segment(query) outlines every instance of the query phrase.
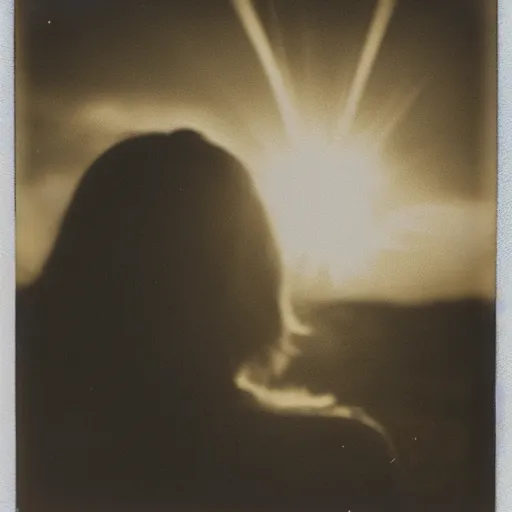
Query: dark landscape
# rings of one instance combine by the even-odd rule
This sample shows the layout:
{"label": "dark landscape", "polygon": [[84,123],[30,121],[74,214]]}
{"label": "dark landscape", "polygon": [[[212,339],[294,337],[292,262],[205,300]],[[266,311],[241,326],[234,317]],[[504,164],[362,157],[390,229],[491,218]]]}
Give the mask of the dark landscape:
{"label": "dark landscape", "polygon": [[315,336],[301,343],[302,357],[289,369],[288,379],[290,383],[307,386],[318,392],[333,392],[343,404],[363,407],[388,430],[398,451],[415,511],[494,511],[494,366],[495,344],[494,303],[475,299],[410,306],[375,303],[347,303],[343,302],[302,305],[302,313],[315,329]]}

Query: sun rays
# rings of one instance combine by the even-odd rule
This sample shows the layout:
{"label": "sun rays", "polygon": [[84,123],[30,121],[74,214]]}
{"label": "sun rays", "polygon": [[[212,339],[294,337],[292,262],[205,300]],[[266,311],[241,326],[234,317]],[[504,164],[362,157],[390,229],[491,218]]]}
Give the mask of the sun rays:
{"label": "sun rays", "polygon": [[379,153],[382,140],[390,134],[417,96],[415,91],[386,123],[379,137],[372,140],[368,133],[355,133],[354,122],[363,95],[396,4],[396,0],[379,0],[376,7],[352,82],[345,100],[345,106],[331,130],[322,129],[332,112],[320,111],[317,118],[305,118],[306,106],[294,92],[293,84],[289,84],[280,65],[254,5],[250,0],[233,0],[234,8],[267,78],[283,123],[286,138],[284,143],[266,143],[267,151],[260,159],[261,172],[257,180],[274,223],[288,267],[298,274],[325,272],[338,283],[365,272],[379,248],[379,230],[377,224],[376,207],[385,188],[385,171],[383,161]]}

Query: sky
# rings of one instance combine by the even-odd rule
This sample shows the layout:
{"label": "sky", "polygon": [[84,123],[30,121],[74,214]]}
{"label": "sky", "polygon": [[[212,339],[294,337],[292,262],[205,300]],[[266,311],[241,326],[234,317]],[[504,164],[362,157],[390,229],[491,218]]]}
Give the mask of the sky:
{"label": "sky", "polygon": [[[282,122],[270,87],[255,52],[229,1],[213,0],[162,1],[106,0],[18,0],[16,5],[17,141],[17,237],[18,282],[26,282],[36,277],[49,251],[66,207],[83,172],[102,151],[128,134],[152,130],[170,130],[187,124],[200,129],[255,167],[269,140],[278,142],[283,138]],[[470,0],[398,0],[360,104],[355,127],[380,133],[415,90],[419,94],[385,142],[386,188],[382,195],[382,219],[389,239],[364,273],[335,285],[332,292],[340,296],[390,300],[428,300],[476,295],[490,297],[494,295],[495,209],[494,118],[495,28],[489,2]],[[356,68],[376,2],[371,1],[315,0],[260,0],[255,4],[305,118],[317,120],[320,132],[339,117]]]}

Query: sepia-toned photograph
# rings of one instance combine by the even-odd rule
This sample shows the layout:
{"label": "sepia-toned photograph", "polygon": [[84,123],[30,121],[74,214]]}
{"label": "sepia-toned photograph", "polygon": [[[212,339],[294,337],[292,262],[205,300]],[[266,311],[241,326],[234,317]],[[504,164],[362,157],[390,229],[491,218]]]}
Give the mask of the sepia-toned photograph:
{"label": "sepia-toned photograph", "polygon": [[15,0],[16,215],[16,496],[18,512],[493,512],[495,508],[495,382],[497,5],[491,0]]}

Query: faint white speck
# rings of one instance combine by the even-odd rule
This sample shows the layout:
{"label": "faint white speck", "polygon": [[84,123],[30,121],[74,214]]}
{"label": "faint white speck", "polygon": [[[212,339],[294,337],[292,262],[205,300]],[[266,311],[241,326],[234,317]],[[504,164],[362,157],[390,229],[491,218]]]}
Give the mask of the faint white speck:
{"label": "faint white speck", "polygon": [[390,462],[390,464],[394,462],[395,462],[396,458],[393,458]]}
{"label": "faint white speck", "polygon": [[51,20],[48,20],[48,24],[51,24]]}

